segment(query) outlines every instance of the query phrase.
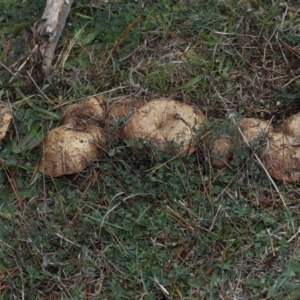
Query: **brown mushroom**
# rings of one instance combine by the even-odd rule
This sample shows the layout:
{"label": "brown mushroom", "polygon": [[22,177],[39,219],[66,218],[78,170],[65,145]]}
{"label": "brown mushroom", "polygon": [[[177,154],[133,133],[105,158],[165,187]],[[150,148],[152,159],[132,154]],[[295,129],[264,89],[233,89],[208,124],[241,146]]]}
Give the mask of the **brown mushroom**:
{"label": "brown mushroom", "polygon": [[243,118],[245,119],[241,119],[238,123],[238,125],[241,129],[246,141],[251,144],[252,143],[257,139],[260,137],[264,137],[269,130],[270,126],[268,122],[254,118]]}
{"label": "brown mushroom", "polygon": [[295,114],[297,115],[293,115],[284,121],[283,126],[283,130],[284,134],[291,136],[292,136],[295,138],[299,137],[300,139],[300,114]]}
{"label": "brown mushroom", "polygon": [[238,126],[242,132],[237,132],[234,136],[222,135],[215,140],[212,147],[211,151],[212,155],[212,163],[218,167],[225,167],[228,162],[233,159],[233,155],[234,147],[239,147],[243,143],[247,142],[247,145],[252,145],[256,139],[260,143],[261,141],[257,139],[261,138],[265,140],[267,134],[270,129],[269,123],[265,121],[253,118],[245,118],[238,121]]}
{"label": "brown mushroom", "polygon": [[231,137],[227,135],[221,135],[214,141],[211,149],[212,163],[214,165],[220,168],[226,166],[228,162],[232,160],[233,156],[232,148],[232,144],[233,142]]}
{"label": "brown mushroom", "polygon": [[11,122],[12,118],[11,110],[10,109],[9,104],[6,103],[2,101],[0,101],[0,143],[4,138],[7,132]]}
{"label": "brown mushroom", "polygon": [[70,128],[63,126],[58,127],[51,130],[46,137],[43,144],[43,150],[40,158],[39,167],[39,171],[46,175],[54,177],[70,174],[78,173],[84,169],[101,153],[100,149],[105,145],[105,135],[103,129],[92,125],[88,129],[82,131],[70,129]]}
{"label": "brown mushroom", "polygon": [[102,124],[105,118],[106,102],[101,94],[96,96],[92,96],[72,105],[70,105],[64,113],[61,120],[61,124],[67,124],[67,122],[71,126],[75,128],[82,129],[89,125],[97,125],[102,122]]}
{"label": "brown mushroom", "polygon": [[287,182],[294,182],[300,180],[300,114],[297,114],[290,117],[284,121],[282,130],[278,132],[271,131],[268,135],[268,140],[267,147],[264,153],[263,158],[264,163],[266,168],[271,176],[276,179]]}
{"label": "brown mushroom", "polygon": [[43,144],[43,150],[40,159],[38,168],[41,173],[54,177],[69,174],[73,174],[81,171],[88,166],[90,162],[101,154],[101,149],[105,144],[106,140],[103,128],[99,127],[99,123],[103,123],[105,114],[105,101],[101,95],[96,97],[90,97],[80,102],[70,106],[63,115],[60,126],[51,130],[46,137]]}
{"label": "brown mushroom", "polygon": [[131,114],[135,112],[137,108],[138,108],[144,104],[140,99],[134,97],[128,96],[121,96],[114,99],[109,103],[106,116],[105,127],[108,133],[109,137],[114,138],[122,137],[123,129],[125,123]]}
{"label": "brown mushroom", "polygon": [[294,137],[287,135],[282,131],[278,132],[269,132],[267,140],[267,146],[263,154],[262,159],[267,170],[272,177],[278,180],[289,182],[294,182],[300,179],[300,149],[299,145],[294,146]]}

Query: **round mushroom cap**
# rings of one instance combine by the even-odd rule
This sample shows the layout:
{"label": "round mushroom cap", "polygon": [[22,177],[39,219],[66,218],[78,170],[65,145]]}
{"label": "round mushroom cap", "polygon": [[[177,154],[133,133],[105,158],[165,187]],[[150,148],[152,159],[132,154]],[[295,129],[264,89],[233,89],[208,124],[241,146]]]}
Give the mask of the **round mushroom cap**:
{"label": "round mushroom cap", "polygon": [[0,143],[4,138],[7,132],[11,122],[12,118],[11,110],[10,109],[9,104],[5,103],[7,102],[0,101]]}
{"label": "round mushroom cap", "polygon": [[198,109],[186,104],[170,99],[161,99],[157,100],[153,100],[140,107],[132,114],[123,131],[124,137],[128,139],[140,138],[151,141],[154,145],[158,147],[163,151],[167,150],[167,146],[169,142],[174,142],[180,145],[179,151],[186,152],[190,154],[196,150],[193,140],[196,131],[205,119],[203,113]]}
{"label": "round mushroom cap", "polygon": [[270,129],[270,126],[268,122],[254,118],[243,118],[245,119],[241,119],[238,123],[239,128],[240,127],[243,134],[245,138],[248,143],[252,143],[253,141],[261,136],[265,135]]}
{"label": "round mushroom cap", "polygon": [[278,132],[270,132],[267,138],[268,142],[268,146],[265,150],[262,158],[265,166],[270,175],[275,179],[287,182],[297,182],[300,178],[300,146],[293,146],[293,138],[287,135],[282,131]]}
{"label": "round mushroom cap", "polygon": [[96,96],[89,97],[79,102],[69,106],[62,116],[61,123],[62,125],[68,124],[72,127],[80,130],[84,130],[87,126],[92,125],[96,125],[104,121],[105,118],[106,102],[101,94]]}
{"label": "round mushroom cap", "polygon": [[105,139],[104,130],[95,126],[90,125],[88,129],[83,131],[71,129],[65,126],[61,126],[53,129],[49,132],[44,141],[43,150],[40,159],[38,168],[41,173],[54,177],[80,172],[88,166],[90,162],[94,160],[102,152],[98,149],[105,144]]}

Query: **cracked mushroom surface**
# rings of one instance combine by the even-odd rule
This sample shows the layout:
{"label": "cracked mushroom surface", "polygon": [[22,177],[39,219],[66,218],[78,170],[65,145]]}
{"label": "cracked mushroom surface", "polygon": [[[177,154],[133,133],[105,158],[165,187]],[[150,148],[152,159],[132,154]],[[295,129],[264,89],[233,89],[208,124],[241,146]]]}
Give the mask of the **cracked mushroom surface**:
{"label": "cracked mushroom surface", "polygon": [[0,143],[4,138],[7,132],[11,122],[12,118],[12,116],[10,108],[8,103],[1,101],[0,102]]}
{"label": "cracked mushroom surface", "polygon": [[186,152],[190,154],[196,150],[193,140],[196,131],[205,119],[203,113],[198,109],[191,106],[172,99],[156,99],[149,102],[138,108],[131,116],[124,128],[123,134],[126,139],[137,139],[139,138],[152,141],[151,142],[156,146],[165,151],[169,142],[174,142],[180,145],[179,151]]}

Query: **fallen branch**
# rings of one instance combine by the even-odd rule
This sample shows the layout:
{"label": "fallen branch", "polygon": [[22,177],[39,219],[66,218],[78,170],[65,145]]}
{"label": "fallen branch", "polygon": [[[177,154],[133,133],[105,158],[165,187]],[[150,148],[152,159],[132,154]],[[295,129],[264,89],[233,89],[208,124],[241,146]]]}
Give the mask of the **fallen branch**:
{"label": "fallen branch", "polygon": [[44,11],[40,22],[37,29],[39,40],[39,49],[43,57],[42,70],[45,73],[47,73],[51,67],[52,62],[55,50],[60,36],[71,8],[73,0],[47,0],[46,6]]}

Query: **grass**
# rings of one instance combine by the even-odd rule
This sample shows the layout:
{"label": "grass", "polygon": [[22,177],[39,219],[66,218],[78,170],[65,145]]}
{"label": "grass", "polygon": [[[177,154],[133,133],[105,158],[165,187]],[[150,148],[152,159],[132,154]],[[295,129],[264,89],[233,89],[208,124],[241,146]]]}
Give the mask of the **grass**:
{"label": "grass", "polygon": [[208,119],[204,134],[212,130],[212,138],[235,129],[227,117],[234,112],[236,119],[244,116],[271,120],[279,126],[283,119],[299,111],[299,14],[297,1],[289,1],[289,6],[277,1],[171,1],[94,1],[74,3],[56,54],[53,69],[45,79],[39,72],[39,53],[33,52],[34,40],[31,27],[42,14],[44,1],[0,1],[4,9],[0,15],[0,98],[12,104],[14,121],[0,149],[0,299],[300,299],[299,189],[296,184],[276,183],[275,187],[255,157],[255,149],[242,148],[228,168],[212,168],[208,145],[200,141],[197,153],[189,157],[178,157],[157,152],[150,145],[139,143],[134,154],[126,141],[110,139],[106,154],[80,174],[53,179],[45,178],[35,171],[43,137],[57,124],[64,107],[88,95],[102,92],[108,100],[124,95],[130,95],[147,100],[160,97],[169,97],[200,107]]}

